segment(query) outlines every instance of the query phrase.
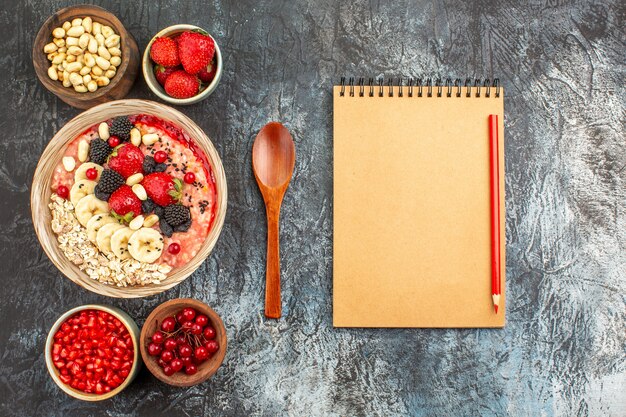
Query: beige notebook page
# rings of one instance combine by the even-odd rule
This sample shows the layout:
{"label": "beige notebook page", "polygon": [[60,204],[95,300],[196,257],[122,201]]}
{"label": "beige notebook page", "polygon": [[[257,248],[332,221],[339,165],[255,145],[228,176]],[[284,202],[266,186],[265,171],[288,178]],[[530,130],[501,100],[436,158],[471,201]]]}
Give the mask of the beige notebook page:
{"label": "beige notebook page", "polygon": [[[384,97],[370,96],[359,97],[357,86],[354,97],[340,95],[341,87],[335,86],[334,91],[334,191],[333,325],[339,327],[504,327],[506,308],[505,281],[504,148],[503,91],[497,99],[492,88],[490,97],[466,97],[464,88],[461,97],[437,97],[418,96],[408,97],[406,86],[403,97],[398,97],[396,86],[394,97],[388,97],[388,88],[384,87]],[[488,117],[491,113],[499,116],[501,251],[501,297],[499,314],[494,314],[491,286],[489,143]]]}

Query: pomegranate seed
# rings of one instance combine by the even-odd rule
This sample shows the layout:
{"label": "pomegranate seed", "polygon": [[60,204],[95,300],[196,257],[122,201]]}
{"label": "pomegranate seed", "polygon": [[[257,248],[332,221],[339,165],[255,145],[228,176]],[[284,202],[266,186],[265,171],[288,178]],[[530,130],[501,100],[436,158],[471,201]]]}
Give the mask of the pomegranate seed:
{"label": "pomegranate seed", "polygon": [[195,181],[195,175],[193,172],[189,172],[185,174],[184,178],[184,182],[188,184],[193,184]]}

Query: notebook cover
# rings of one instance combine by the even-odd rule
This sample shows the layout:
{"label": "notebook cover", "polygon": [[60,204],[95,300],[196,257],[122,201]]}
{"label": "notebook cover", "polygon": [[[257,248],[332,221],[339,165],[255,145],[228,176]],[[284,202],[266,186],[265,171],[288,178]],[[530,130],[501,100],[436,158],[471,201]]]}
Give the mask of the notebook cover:
{"label": "notebook cover", "polygon": [[[505,249],[503,92],[498,96],[466,97],[465,87],[460,97],[436,97],[399,96],[389,97],[385,86],[383,96],[340,96],[340,86],[334,86],[334,219],[333,276],[333,325],[337,327],[504,327],[506,307]],[[495,315],[491,295],[489,152],[488,114],[499,115],[499,133],[501,233],[501,295],[499,313]]]}

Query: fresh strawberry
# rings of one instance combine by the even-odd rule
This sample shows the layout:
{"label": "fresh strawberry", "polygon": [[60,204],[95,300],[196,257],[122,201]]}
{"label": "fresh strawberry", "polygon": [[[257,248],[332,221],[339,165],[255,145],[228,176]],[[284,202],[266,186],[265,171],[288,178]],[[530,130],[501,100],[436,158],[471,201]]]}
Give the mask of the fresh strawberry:
{"label": "fresh strawberry", "polygon": [[167,79],[164,86],[166,93],[172,97],[181,99],[193,97],[198,93],[199,89],[200,83],[197,77],[182,70],[178,70],[171,74]]}
{"label": "fresh strawberry", "polygon": [[206,34],[198,32],[183,32],[178,38],[178,49],[180,60],[186,72],[190,74],[194,75],[205,69],[212,59],[215,51],[215,45],[213,39]]}
{"label": "fresh strawberry", "polygon": [[178,53],[178,47],[177,42],[170,38],[166,37],[158,37],[152,44],[150,51],[150,58],[156,63],[166,67],[174,67],[179,65],[180,61]]}
{"label": "fresh strawberry", "polygon": [[108,162],[109,168],[119,173],[125,178],[127,178],[133,174],[142,172],[142,168],[144,156],[139,148],[129,143],[124,143],[114,149],[109,158]]}
{"label": "fresh strawberry", "polygon": [[128,222],[138,215],[142,214],[142,206],[141,201],[132,190],[130,186],[126,185],[123,185],[112,193],[108,201],[108,203],[114,217],[121,221]]}
{"label": "fresh strawberry", "polygon": [[157,204],[161,206],[165,206],[176,203],[181,197],[182,183],[179,178],[174,179],[168,174],[161,172],[157,172],[145,176],[141,184],[142,184],[149,198]]}
{"label": "fresh strawberry", "polygon": [[155,65],[154,68],[154,73],[157,80],[162,86],[164,86],[167,78],[174,72],[178,70],[183,69],[180,66],[168,68],[166,68],[161,65]]}
{"label": "fresh strawberry", "polygon": [[207,84],[211,82],[215,76],[217,70],[217,66],[214,59],[208,65],[207,67],[203,69],[198,73],[198,77],[203,83],[207,83]]}

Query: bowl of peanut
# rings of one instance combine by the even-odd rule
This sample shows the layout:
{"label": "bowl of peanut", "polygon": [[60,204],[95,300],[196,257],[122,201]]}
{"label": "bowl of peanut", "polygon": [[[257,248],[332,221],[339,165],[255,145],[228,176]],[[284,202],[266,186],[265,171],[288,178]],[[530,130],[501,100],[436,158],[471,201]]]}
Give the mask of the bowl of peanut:
{"label": "bowl of peanut", "polygon": [[32,56],[35,70],[44,87],[66,103],[77,108],[85,109],[108,101],[120,99],[126,96],[133,84],[139,71],[140,57],[136,42],[117,17],[101,7],[90,5],[81,5],[64,8],[48,18],[39,31],[34,42]]}

